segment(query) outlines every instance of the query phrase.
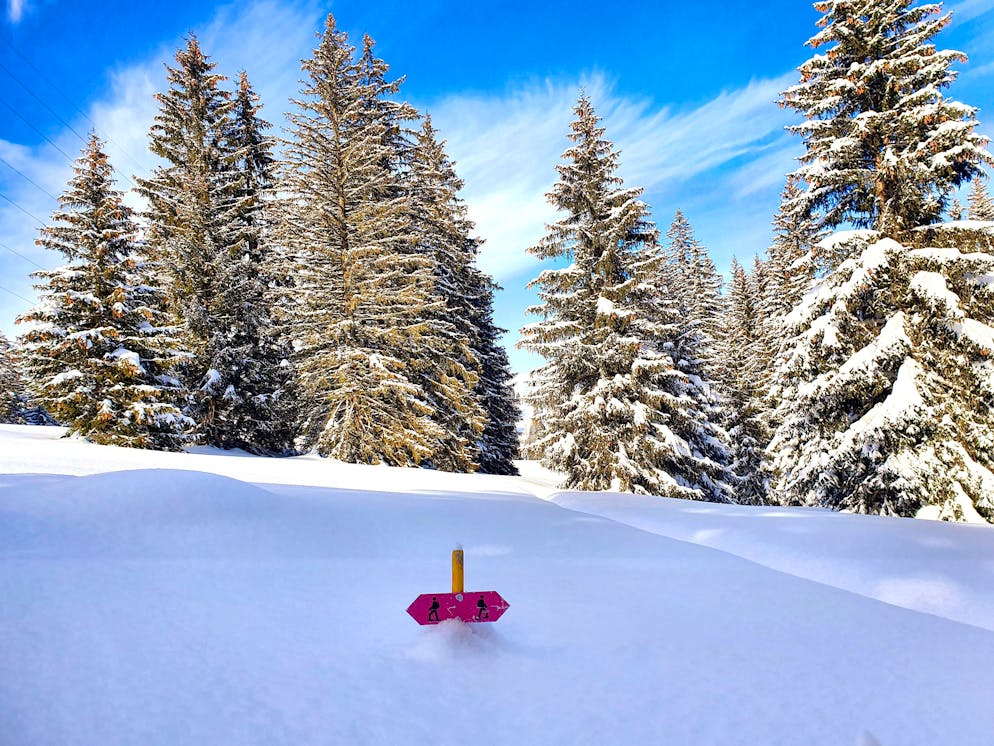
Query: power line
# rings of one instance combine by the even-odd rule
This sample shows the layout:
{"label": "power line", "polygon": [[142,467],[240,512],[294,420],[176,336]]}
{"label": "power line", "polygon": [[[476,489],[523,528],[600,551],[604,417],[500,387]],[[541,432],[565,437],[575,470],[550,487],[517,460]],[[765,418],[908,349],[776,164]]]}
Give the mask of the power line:
{"label": "power line", "polygon": [[38,184],[25,174],[8,162],[4,158],[0,157],[0,161],[9,168],[15,172],[42,192],[58,202],[58,198],[46,189]]}
{"label": "power line", "polygon": [[10,289],[0,285],[0,289],[30,304],[34,304],[35,302],[14,291],[10,290]]}
{"label": "power line", "polygon": [[70,165],[74,165],[74,158],[68,154],[58,145],[28,120],[14,107],[6,101],[0,99],[0,103],[2,103],[16,116],[66,158]]}
{"label": "power line", "polygon": [[0,242],[0,247],[17,256],[36,267],[43,270],[45,269],[44,267],[31,259],[6,245]]}
{"label": "power line", "polygon": [[[75,168],[76,159],[71,156],[27,119],[8,102],[0,98],[0,102],[31,129],[63,156],[71,167]],[[128,175],[112,164],[113,171],[125,179],[136,189],[138,189],[137,185]]]}
{"label": "power line", "polygon": [[[0,62],[0,68],[5,72],[35,100],[43,106],[51,115],[85,144],[87,140],[80,134],[50,106],[23,81],[11,72],[10,68]],[[57,88],[54,83],[26,57],[18,50],[11,47],[48,85],[51,89],[57,93],[81,116],[96,130],[98,125],[86,113],[72,102],[67,95]],[[105,135],[103,139],[112,144],[141,172],[145,167],[140,164],[123,148]],[[138,186],[129,176],[119,169],[115,169],[137,189]]]}
{"label": "power line", "polygon": [[[42,80],[54,91],[59,94],[62,98],[75,112],[81,116],[96,130],[97,125],[84,110],[74,103],[72,99],[66,94],[41,70],[22,52],[11,45],[8,45],[38,76]],[[139,171],[144,171],[146,167],[138,162],[129,152],[109,137],[104,136],[105,141],[114,145]],[[13,76],[8,70],[9,75]]]}
{"label": "power line", "polygon": [[0,198],[2,198],[26,215],[34,220],[44,227],[46,223],[24,208],[16,202],[8,197],[2,192],[0,192]]}
{"label": "power line", "polygon": [[4,71],[33,98],[37,101],[54,117],[81,140],[84,144],[87,140],[81,135],[40,97],[36,94],[8,68],[0,61],[0,68]]}

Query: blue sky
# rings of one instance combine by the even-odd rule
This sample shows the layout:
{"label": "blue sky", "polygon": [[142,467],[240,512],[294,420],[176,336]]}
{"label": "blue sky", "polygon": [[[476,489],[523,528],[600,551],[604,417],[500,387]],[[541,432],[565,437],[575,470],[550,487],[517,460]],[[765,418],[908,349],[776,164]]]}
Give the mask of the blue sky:
{"label": "blue sky", "polygon": [[[264,100],[264,115],[278,127],[298,86],[300,58],[308,56],[329,10],[356,41],[369,32],[394,74],[407,76],[401,94],[422,111],[430,111],[466,184],[464,195],[485,244],[479,263],[504,286],[495,307],[516,371],[529,370],[538,360],[512,346],[534,296],[523,288],[540,268],[525,252],[555,215],[543,196],[553,182],[579,87],[587,89],[622,155],[621,173],[629,185],[643,185],[656,222],[664,232],[677,208],[682,208],[723,272],[735,254],[746,264],[769,243],[779,192],[801,146],[782,129],[795,118],[772,103],[782,89],[796,81],[795,68],[811,54],[803,43],[815,33],[818,14],[806,1],[680,3],[634,2],[612,10],[607,3],[578,0],[537,3],[422,0],[416,3],[303,0],[244,0],[230,4],[195,0],[162,3],[7,0],[0,35],[0,329],[10,337],[18,332],[12,321],[34,299],[29,272],[58,264],[60,258],[33,245],[39,219],[47,220],[70,174],[67,155],[75,159],[90,128],[105,138],[123,185],[155,164],[146,149],[146,134],[156,107],[152,95],[164,87],[164,66],[191,30],[226,75],[244,68]],[[954,22],[938,39],[939,47],[959,49],[971,57],[948,94],[980,109],[981,131],[994,136],[994,4],[989,0],[963,0],[945,5],[954,11]]]}

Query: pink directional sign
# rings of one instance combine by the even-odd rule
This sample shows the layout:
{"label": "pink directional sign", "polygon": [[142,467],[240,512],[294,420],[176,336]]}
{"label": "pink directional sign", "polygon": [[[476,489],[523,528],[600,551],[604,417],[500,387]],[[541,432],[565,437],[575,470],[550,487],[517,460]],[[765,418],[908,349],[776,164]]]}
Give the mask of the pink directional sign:
{"label": "pink directional sign", "polygon": [[496,591],[478,592],[423,594],[417,597],[406,611],[421,625],[435,624],[450,619],[459,619],[466,623],[493,622],[500,618],[510,606]]}

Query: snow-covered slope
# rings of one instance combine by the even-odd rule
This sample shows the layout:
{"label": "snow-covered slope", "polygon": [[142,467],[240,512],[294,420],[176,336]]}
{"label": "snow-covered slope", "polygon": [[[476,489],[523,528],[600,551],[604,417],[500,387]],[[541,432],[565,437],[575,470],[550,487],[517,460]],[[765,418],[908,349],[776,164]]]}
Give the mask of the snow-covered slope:
{"label": "snow-covered slope", "polygon": [[899,606],[939,615],[994,631],[994,526],[848,514],[813,508],[728,506],[625,494],[556,492],[551,498],[563,507],[604,517],[663,536],[721,549],[771,568],[847,590]]}
{"label": "snow-covered slope", "polygon": [[[923,567],[933,551],[967,608],[982,609],[992,591],[977,567],[994,574],[994,529],[880,520],[811,511],[775,511],[682,503],[639,504],[617,495],[621,521],[643,525],[649,532],[592,514],[612,506],[606,495],[560,495],[552,502],[536,498],[534,481],[340,465],[315,459],[271,460],[213,453],[159,455],[53,439],[54,429],[2,427],[0,433],[0,742],[5,746],[57,744],[466,744],[987,744],[994,729],[994,631],[884,603],[836,588],[847,546],[851,568],[880,576],[884,552],[897,546]],[[512,607],[495,625],[418,627],[403,611],[418,593],[448,590],[449,552],[460,541],[466,549],[467,590],[499,590]],[[761,556],[764,537],[787,553],[828,556],[821,584],[770,569],[733,553]],[[723,552],[652,531],[704,542],[731,535]]]}

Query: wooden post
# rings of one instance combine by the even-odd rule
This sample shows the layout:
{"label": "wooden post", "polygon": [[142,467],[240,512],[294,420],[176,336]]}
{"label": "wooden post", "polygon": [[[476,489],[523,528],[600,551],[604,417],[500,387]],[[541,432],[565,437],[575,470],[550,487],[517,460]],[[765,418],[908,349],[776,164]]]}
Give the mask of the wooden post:
{"label": "wooden post", "polygon": [[452,594],[462,594],[464,590],[464,551],[460,548],[452,551]]}

